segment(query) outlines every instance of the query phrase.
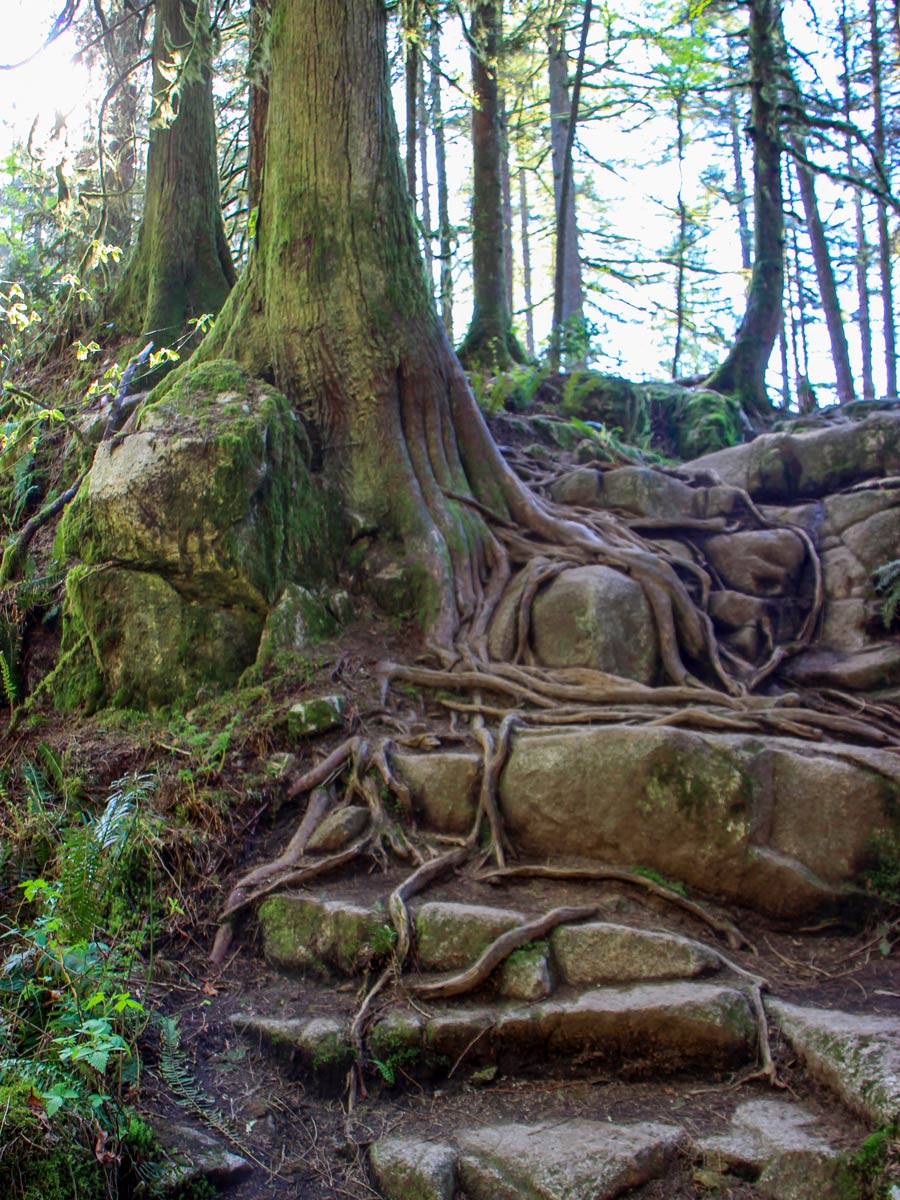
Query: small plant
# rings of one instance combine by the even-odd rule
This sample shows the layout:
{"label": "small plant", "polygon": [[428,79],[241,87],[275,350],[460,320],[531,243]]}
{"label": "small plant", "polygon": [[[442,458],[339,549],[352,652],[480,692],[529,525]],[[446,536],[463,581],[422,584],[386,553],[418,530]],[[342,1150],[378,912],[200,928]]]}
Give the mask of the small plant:
{"label": "small plant", "polygon": [[900,906],[900,836],[894,833],[883,832],[873,835],[869,840],[866,847],[866,865],[863,871],[863,876],[868,891],[879,899],[889,904]]}
{"label": "small plant", "polygon": [[896,559],[881,566],[874,571],[872,577],[874,587],[879,599],[879,614],[885,629],[890,630],[895,624],[900,616],[900,559]]}
{"label": "small plant", "polygon": [[888,1200],[896,1194],[897,1184],[900,1180],[900,1127],[893,1124],[873,1132],[863,1141],[858,1151],[849,1161],[849,1170],[857,1186],[857,1194],[867,1200]]}

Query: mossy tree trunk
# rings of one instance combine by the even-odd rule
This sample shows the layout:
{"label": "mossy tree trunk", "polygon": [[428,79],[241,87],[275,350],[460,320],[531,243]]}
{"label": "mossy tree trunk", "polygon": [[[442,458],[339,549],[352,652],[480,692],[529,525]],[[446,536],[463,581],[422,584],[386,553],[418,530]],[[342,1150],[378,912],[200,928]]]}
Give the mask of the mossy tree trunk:
{"label": "mossy tree trunk", "polygon": [[272,0],[269,93],[264,175],[255,242],[249,265],[194,361],[230,356],[275,382],[290,398],[309,426],[322,472],[341,488],[352,531],[371,537],[389,553],[404,560],[418,614],[438,644],[451,645],[461,623],[472,617],[494,562],[496,544],[479,515],[452,495],[475,495],[503,516],[510,511],[503,489],[517,490],[485,427],[436,312],[422,263],[391,102],[383,4],[378,0]]}
{"label": "mossy tree trunk", "polygon": [[511,315],[507,298],[503,206],[501,109],[496,67],[500,46],[500,5],[497,0],[472,0],[471,16],[473,108],[472,113],[473,173],[472,221],[473,235],[472,257],[474,309],[469,329],[459,349],[460,358],[467,366],[501,370],[524,359],[512,329]]}
{"label": "mossy tree trunk", "polygon": [[207,0],[157,0],[153,44],[153,100],[144,211],[135,252],[109,305],[108,316],[120,331],[151,337],[157,345],[170,345],[180,336],[191,318],[220,310],[236,278],[224,231],[220,205],[216,153],[216,136],[210,70],[210,38]]}
{"label": "mossy tree trunk", "polygon": [[766,370],[781,325],[784,266],[784,223],[781,172],[781,148],[778,129],[779,83],[776,67],[781,5],[778,0],[751,0],[749,34],[752,97],[750,125],[754,151],[754,220],[753,265],[744,316],[729,354],[705,383],[708,388],[737,397],[748,410],[763,417],[772,411],[765,383]]}

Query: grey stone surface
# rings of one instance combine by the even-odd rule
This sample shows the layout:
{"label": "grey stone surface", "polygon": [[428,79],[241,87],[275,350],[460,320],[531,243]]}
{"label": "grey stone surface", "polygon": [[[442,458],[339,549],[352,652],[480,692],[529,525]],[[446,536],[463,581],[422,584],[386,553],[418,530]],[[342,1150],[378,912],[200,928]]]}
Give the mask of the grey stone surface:
{"label": "grey stone surface", "polygon": [[498,989],[501,996],[512,1000],[535,1001],[546,999],[554,991],[554,975],[549,962],[548,947],[546,943],[540,943],[532,947],[524,947],[513,953],[499,969]]}
{"label": "grey stone surface", "polygon": [[311,697],[293,704],[287,712],[285,719],[288,733],[293,737],[316,736],[340,727],[342,723],[346,706],[346,697],[339,694]]}
{"label": "grey stone surface", "polygon": [[471,753],[435,750],[425,755],[399,751],[393,756],[392,763],[400,777],[412,791],[414,808],[417,817],[425,827],[455,834],[468,834],[475,818],[481,764],[478,756]]}
{"label": "grey stone surface", "polygon": [[163,1169],[159,1182],[164,1189],[185,1188],[204,1179],[219,1187],[226,1187],[237,1182],[252,1171],[252,1166],[247,1160],[235,1153],[223,1142],[206,1131],[182,1121],[174,1122],[155,1115],[152,1119],[153,1130],[168,1159]]}
{"label": "grey stone surface", "polygon": [[719,962],[716,954],[700,943],[683,937],[603,922],[592,922],[559,927],[551,933],[550,941],[556,966],[562,981],[573,985],[594,984],[605,981],[624,983],[641,980],[691,978],[718,970]]}
{"label": "grey stone surface", "polygon": [[452,1146],[438,1142],[427,1142],[409,1138],[391,1137],[378,1140],[370,1149],[370,1163],[375,1180],[385,1200],[453,1200],[456,1186],[456,1152]]}
{"label": "grey stone surface", "polygon": [[588,667],[646,683],[654,683],[659,667],[658,639],[652,611],[640,584],[621,572],[606,566],[584,566],[562,572],[538,594],[532,607],[531,641],[538,662],[553,667]]}
{"label": "grey stone surface", "polygon": [[327,815],[313,833],[307,844],[307,853],[325,853],[337,851],[351,842],[363,832],[370,820],[369,810],[361,806],[345,806]]}
{"label": "grey stone surface", "polygon": [[684,1131],[671,1126],[653,1123],[630,1126],[575,1120],[541,1127],[516,1124],[499,1125],[465,1133],[460,1137],[459,1180],[469,1200],[608,1200],[665,1173],[685,1143]]}
{"label": "grey stone surface", "polygon": [[330,901],[307,895],[283,894],[270,897],[260,906],[258,917],[262,932],[265,955],[274,965],[291,970],[321,970],[324,965],[350,976],[359,973],[371,960],[379,929],[387,919],[373,909],[340,900]]}
{"label": "grey stone surface", "polygon": [[758,1175],[757,1188],[762,1195],[774,1200],[846,1200],[848,1179],[844,1156],[816,1129],[816,1117],[800,1105],[776,1099],[754,1100],[740,1105],[733,1115],[730,1129],[723,1135],[698,1139],[697,1145],[708,1161],[722,1164],[743,1174],[748,1168]]}
{"label": "grey stone surface", "polygon": [[843,1011],[803,1007],[776,1000],[768,1000],[767,1007],[779,1029],[812,1076],[830,1088],[851,1108],[875,1125],[886,1125],[900,1118],[900,1023],[896,1019],[847,1013]]}
{"label": "grey stone surface", "polygon": [[501,934],[523,923],[525,919],[521,913],[501,908],[438,901],[424,904],[418,909],[415,918],[416,944],[419,963],[423,969],[442,971],[468,967]]}

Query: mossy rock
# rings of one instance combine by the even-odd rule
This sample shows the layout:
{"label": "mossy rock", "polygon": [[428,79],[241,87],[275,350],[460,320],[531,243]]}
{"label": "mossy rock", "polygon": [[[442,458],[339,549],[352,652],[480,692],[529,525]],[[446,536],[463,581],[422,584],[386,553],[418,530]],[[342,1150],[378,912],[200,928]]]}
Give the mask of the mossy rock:
{"label": "mossy rock", "polygon": [[562,397],[560,407],[564,415],[602,424],[611,431],[617,431],[626,439],[638,439],[649,431],[645,399],[640,386],[620,377],[589,370],[580,370],[562,379]]}
{"label": "mossy rock", "polygon": [[223,607],[184,595],[160,575],[135,570],[78,567],[68,573],[62,656],[48,683],[57,706],[65,711],[83,707],[90,711],[107,702],[123,708],[152,708],[164,705],[176,698],[195,694],[201,685],[232,686],[256,652],[264,617],[260,612],[241,606]]}
{"label": "mossy rock", "polygon": [[653,448],[686,460],[741,443],[744,432],[744,420],[739,402],[735,398],[702,388],[688,388],[675,384],[645,384],[641,388],[648,413]]}
{"label": "mossy rock", "polygon": [[[62,657],[51,691],[63,709],[111,702],[149,708],[189,697],[201,685],[230,686],[256,658],[267,613],[292,585],[315,585],[334,576],[343,536],[336,500],[311,476],[305,430],[284,396],[256,380],[234,362],[216,361],[187,372],[157,400],[143,409],[130,433],[99,445],[91,471],[62,520],[56,539],[57,554],[79,562],[68,581]],[[337,623],[321,604],[310,600],[303,615],[311,641],[336,631]]]}

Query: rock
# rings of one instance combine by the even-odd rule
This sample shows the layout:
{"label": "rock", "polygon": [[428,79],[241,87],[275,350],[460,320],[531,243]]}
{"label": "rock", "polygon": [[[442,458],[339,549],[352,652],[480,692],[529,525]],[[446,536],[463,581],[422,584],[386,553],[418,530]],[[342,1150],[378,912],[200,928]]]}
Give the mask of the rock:
{"label": "rock", "polygon": [[377,1186],[386,1200],[453,1200],[456,1188],[456,1151],[450,1146],[442,1143],[426,1142],[399,1137],[390,1137],[375,1142],[370,1151],[370,1163]]}
{"label": "rock", "polygon": [[885,1126],[900,1119],[900,1029],[894,1019],[799,1006],[775,1000],[767,1000],[766,1004],[780,1031],[813,1077],[833,1090],[843,1102],[874,1125]]}
{"label": "rock", "polygon": [[424,970],[448,971],[469,967],[499,935],[525,922],[522,914],[513,911],[490,907],[437,901],[423,904],[415,916],[416,944],[419,963]]}
{"label": "rock", "polygon": [[583,467],[566,474],[551,485],[550,492],[554,500],[560,503],[584,507],[600,507],[600,498],[603,486],[603,475],[594,468]]}
{"label": "rock", "polygon": [[294,1063],[299,1062],[307,1072],[313,1075],[320,1086],[328,1089],[340,1083],[354,1056],[348,1033],[340,1019],[327,1017],[313,1018],[280,1018],[248,1013],[234,1013],[231,1018],[232,1023],[239,1032],[248,1037],[254,1036],[270,1044],[276,1053]]}
{"label": "rock", "polygon": [[682,481],[649,468],[637,467],[623,467],[603,473],[599,507],[621,510],[633,516],[648,518],[662,518],[668,521],[697,516],[697,503],[701,494]]}
{"label": "rock", "polygon": [[247,1160],[236,1154],[218,1139],[206,1132],[184,1122],[175,1122],[153,1115],[152,1128],[168,1160],[157,1183],[161,1190],[186,1189],[204,1179],[216,1187],[228,1187],[252,1172],[252,1166]]}
{"label": "rock", "polygon": [[70,570],[66,582],[66,611],[60,661],[47,683],[59,708],[67,710],[85,706],[92,709],[107,701],[124,708],[155,708],[169,703],[176,697],[194,697],[202,685],[225,687],[233,684],[255,655],[265,615],[260,611],[238,605],[228,607],[179,592],[168,579],[159,574],[135,569],[78,567]]}
{"label": "rock", "polygon": [[260,670],[281,655],[297,655],[316,643],[337,633],[340,625],[323,602],[308,589],[295,584],[289,584],[275,607],[269,614],[261,636],[255,666]]}
{"label": "rock", "polygon": [[806,433],[778,433],[762,435],[746,445],[730,447],[694,460],[690,465],[695,468],[715,471],[724,483],[746,489],[754,499],[778,503],[809,497],[817,498],[838,492],[863,480],[893,475],[900,473],[900,413],[879,413],[858,422],[832,426]]}
{"label": "rock", "polygon": [[685,1133],[676,1127],[653,1123],[630,1126],[613,1125],[581,1120],[557,1122],[544,1127],[515,1124],[503,1124],[465,1133],[460,1138],[460,1155],[457,1168],[462,1189],[470,1200],[607,1200],[664,1174],[686,1143]]}
{"label": "rock", "polygon": [[[56,554],[99,568],[115,562],[115,579],[88,584],[84,574],[69,587],[69,607],[64,616],[64,652],[53,691],[70,705],[107,701],[134,706],[165,704],[190,693],[197,680],[229,687],[255,659],[265,616],[289,583],[318,580],[333,573],[342,536],[336,501],[309,476],[306,436],[286,397],[254,379],[235,362],[207,363],[179,377],[158,401],[145,407],[122,436],[99,444],[90,472],[59,525]],[[144,690],[141,642],[129,632],[143,620],[152,623],[149,662],[159,654],[171,670],[149,672]],[[65,649],[84,644],[95,661],[91,677],[82,660],[68,664]],[[120,663],[135,652],[134,665],[124,675]]]}
{"label": "rock", "polygon": [[781,675],[788,682],[801,686],[834,688],[851,691],[870,692],[900,684],[900,644],[893,640],[870,644],[859,650],[838,650],[826,648],[813,648],[791,658],[781,669]]}
{"label": "rock", "polygon": [[546,998],[553,992],[554,982],[549,960],[548,947],[547,942],[540,942],[533,946],[522,947],[507,958],[499,970],[499,982],[498,989],[501,996],[510,999],[535,1002]]}
{"label": "rock", "polygon": [[361,806],[345,806],[327,815],[316,829],[310,838],[306,848],[308,853],[329,853],[339,850],[351,842],[363,832],[370,820],[369,810]]}
{"label": "rock", "polygon": [[258,918],[263,937],[264,952],[268,960],[277,966],[290,970],[321,972],[326,965],[347,976],[352,976],[363,970],[378,953],[385,953],[390,947],[387,918],[373,910],[347,902],[322,900],[311,896],[282,894],[267,898],[259,909]]}
{"label": "rock", "polygon": [[454,834],[469,834],[477,809],[477,798],[481,769],[480,759],[475,754],[449,751],[434,751],[426,755],[400,751],[392,757],[392,765],[400,778],[412,790],[414,809],[418,820],[424,827]]}
{"label": "rock", "polygon": [[734,1113],[729,1131],[725,1135],[699,1139],[697,1144],[700,1151],[717,1164],[722,1163],[743,1176],[750,1170],[758,1176],[757,1190],[772,1200],[846,1200],[850,1180],[843,1156],[814,1130],[815,1116],[799,1105],[779,1100],[767,1099],[743,1103]]}
{"label": "rock", "polygon": [[653,1072],[667,1073],[701,1065],[714,1070],[746,1062],[755,1044],[755,1026],[745,997],[733,988],[705,983],[667,983],[593,989],[573,998],[552,999],[524,1008],[512,1008],[495,1017],[491,1036],[497,1055],[505,1053],[514,1060],[545,1061],[548,1054],[563,1063],[570,1059],[613,1066],[619,1074],[632,1075]]}
{"label": "rock", "polygon": [[613,981],[620,984],[641,980],[691,978],[719,969],[719,958],[703,945],[682,937],[601,922],[558,927],[549,937],[556,967],[563,982],[574,985],[595,984],[604,981]]}
{"label": "rock", "polygon": [[797,590],[806,556],[805,545],[796,534],[786,529],[744,531],[712,536],[705,541],[704,549],[710,561],[727,586],[745,594],[765,598],[791,595]]}
{"label": "rock", "polygon": [[586,566],[564,571],[539,593],[532,607],[532,644],[537,660],[544,665],[556,667],[589,667],[645,683],[653,683],[658,672],[659,654],[655,622],[649,604],[639,583],[618,571],[605,566]]}
{"label": "rock", "polygon": [[291,706],[284,718],[288,734],[294,738],[316,736],[330,731],[342,725],[346,706],[346,697],[342,695],[323,695],[298,702]]}
{"label": "rock", "polygon": [[671,878],[777,916],[812,913],[827,903],[862,870],[867,840],[878,831],[896,827],[894,800],[900,782],[900,764],[893,755],[869,749],[847,748],[849,762],[790,739],[701,734],[668,728],[610,726],[559,731],[521,731],[514,736],[511,753],[500,783],[501,808],[509,834],[523,854],[577,855],[611,863],[648,866]]}
{"label": "rock", "polygon": [[266,773],[276,778],[280,778],[293,773],[299,766],[300,761],[297,755],[285,752],[281,752],[270,756],[266,761],[265,766]]}

